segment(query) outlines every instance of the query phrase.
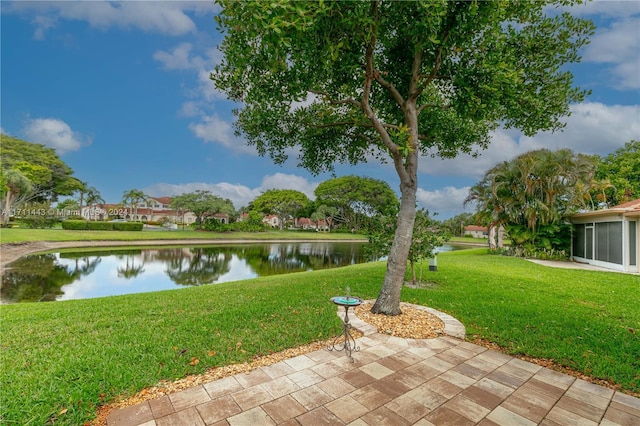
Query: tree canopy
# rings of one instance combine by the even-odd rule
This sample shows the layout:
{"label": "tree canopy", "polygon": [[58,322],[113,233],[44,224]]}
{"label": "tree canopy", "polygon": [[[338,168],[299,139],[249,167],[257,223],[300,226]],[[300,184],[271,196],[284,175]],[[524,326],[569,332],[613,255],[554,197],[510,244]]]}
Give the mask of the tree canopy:
{"label": "tree canopy", "polygon": [[316,198],[316,204],[331,206],[337,209],[336,219],[348,227],[360,228],[358,218],[380,214],[389,214],[393,212],[397,212],[398,202],[396,195],[386,182],[368,177],[350,176],[343,176],[325,181],[319,184],[314,191]]}
{"label": "tree canopy", "polygon": [[608,180],[609,185],[594,191],[594,198],[603,193],[605,194],[599,201],[605,202],[607,206],[614,206],[632,200],[640,198],[640,141],[631,140],[622,147],[602,159],[598,166],[596,177],[602,180]]}
{"label": "tree canopy", "polygon": [[233,214],[235,210],[231,201],[215,195],[206,190],[197,190],[193,192],[184,194],[174,197],[171,201],[171,208],[178,209],[185,211],[190,211],[196,215],[196,224],[201,228],[205,219],[219,213],[228,214]]}
{"label": "tree canopy", "polygon": [[266,191],[255,199],[253,201],[250,206],[251,210],[258,211],[265,214],[275,214],[279,219],[279,227],[283,230],[284,223],[287,219],[292,218],[299,217],[300,212],[306,208],[310,202],[309,198],[303,193],[299,191],[290,189],[271,189]]}
{"label": "tree canopy", "polygon": [[0,192],[4,213],[2,221],[3,226],[8,223],[9,212],[28,202],[54,202],[61,195],[70,195],[80,187],[80,181],[72,176],[74,172],[58,156],[53,149],[40,144],[36,144],[2,134],[0,138],[2,153],[0,160]]}
{"label": "tree canopy", "polygon": [[488,146],[490,131],[500,126],[520,128],[527,136],[542,130],[561,130],[570,103],[582,101],[587,93],[572,86],[572,76],[563,65],[579,60],[578,50],[586,44],[594,25],[567,13],[559,13],[550,6],[564,5],[572,1],[507,2],[485,1],[368,1],[240,2],[233,0],[219,0],[222,9],[216,20],[225,36],[220,48],[225,57],[211,76],[217,87],[238,103],[237,128],[261,154],[271,156],[276,163],[286,162],[288,152],[298,152],[299,164],[314,173],[332,170],[336,163],[354,164],[368,160],[390,161],[399,177],[401,198],[397,230],[387,262],[387,272],[373,312],[399,315],[400,293],[404,279],[416,212],[417,173],[420,154],[448,157]]}
{"label": "tree canopy", "polygon": [[0,138],[1,142],[2,154],[0,162],[3,170],[20,170],[38,189],[41,200],[48,199],[53,202],[58,195],[71,195],[77,188],[80,182],[73,176],[73,170],[60,159],[53,148],[47,147],[41,144],[32,143],[2,134]]}

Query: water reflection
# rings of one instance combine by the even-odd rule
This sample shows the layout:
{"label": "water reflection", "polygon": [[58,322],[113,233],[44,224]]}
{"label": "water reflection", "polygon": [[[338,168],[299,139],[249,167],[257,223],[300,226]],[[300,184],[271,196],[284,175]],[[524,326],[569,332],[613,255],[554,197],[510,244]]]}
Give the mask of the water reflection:
{"label": "water reflection", "polygon": [[5,303],[30,302],[79,299],[162,290],[240,280],[263,276],[336,267],[363,262],[361,254],[362,243],[276,243],[229,246],[206,246],[115,250],[92,252],[62,253],[26,256],[11,264],[2,277],[2,286],[0,290],[0,302]]}

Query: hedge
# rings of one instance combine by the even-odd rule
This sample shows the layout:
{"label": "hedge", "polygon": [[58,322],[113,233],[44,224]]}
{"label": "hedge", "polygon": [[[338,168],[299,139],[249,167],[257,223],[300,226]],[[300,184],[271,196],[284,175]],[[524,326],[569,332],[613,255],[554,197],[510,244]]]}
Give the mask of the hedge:
{"label": "hedge", "polygon": [[83,220],[67,220],[61,222],[62,226],[63,229],[68,230],[87,230],[88,228],[88,222]]}
{"label": "hedge", "polygon": [[125,222],[104,222],[96,221],[96,222],[77,220],[67,220],[62,222],[62,228],[69,230],[105,230],[128,231],[142,231],[143,227],[143,223]]}
{"label": "hedge", "polygon": [[143,227],[143,223],[129,222],[113,222],[113,229],[119,231],[142,231]]}
{"label": "hedge", "polygon": [[110,222],[103,222],[97,221],[95,222],[88,222],[88,228],[86,229],[93,230],[113,230],[114,228],[113,226],[114,224]]}

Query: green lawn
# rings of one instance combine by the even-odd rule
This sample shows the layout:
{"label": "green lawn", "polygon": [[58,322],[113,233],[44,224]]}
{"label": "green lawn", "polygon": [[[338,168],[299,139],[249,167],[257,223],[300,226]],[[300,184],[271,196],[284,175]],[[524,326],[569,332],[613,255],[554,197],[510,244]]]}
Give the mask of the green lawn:
{"label": "green lawn", "polygon": [[[247,361],[256,355],[266,354],[329,337],[340,332],[340,321],[329,298],[342,293],[350,285],[351,293],[366,298],[376,298],[385,270],[384,263],[370,263],[336,269],[260,278],[246,281],[152,293],[76,301],[0,306],[1,342],[0,422],[4,424],[44,424],[51,416],[58,415],[58,424],[81,424],[95,416],[96,406],[120,395],[130,395],[163,379],[173,379],[204,371],[207,367]],[[640,277],[626,274],[575,270],[553,269],[518,259],[487,255],[485,248],[439,254],[438,272],[423,272],[436,286],[426,289],[403,288],[402,300],[432,307],[449,313],[464,323],[469,336],[477,335],[497,343],[512,353],[550,359],[594,377],[606,379],[631,392],[640,392]],[[192,367],[193,356],[201,362]]]}
{"label": "green lawn", "polygon": [[2,228],[0,232],[0,242],[5,243],[11,243],[37,241],[107,241],[162,240],[196,239],[211,240],[228,239],[251,240],[294,240],[307,239],[311,240],[320,239],[367,239],[362,235],[346,233],[332,233],[301,231],[281,231],[277,230],[262,232],[232,232],[226,233],[204,232],[189,230],[179,230],[171,231],[159,230],[127,231],[104,231],[48,229]]}
{"label": "green lawn", "polygon": [[451,243],[460,243],[475,244],[488,246],[488,238],[480,238],[460,237],[453,237],[448,241]]}

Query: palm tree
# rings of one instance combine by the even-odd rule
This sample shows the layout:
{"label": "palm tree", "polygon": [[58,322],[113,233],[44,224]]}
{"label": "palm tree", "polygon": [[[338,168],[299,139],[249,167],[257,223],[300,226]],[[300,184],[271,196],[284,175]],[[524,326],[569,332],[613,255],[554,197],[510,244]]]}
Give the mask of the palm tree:
{"label": "palm tree", "polygon": [[[83,207],[85,204],[85,196],[87,192],[88,188],[88,182],[82,181],[78,179],[77,180],[78,183],[76,191],[79,193],[78,203],[79,205],[78,211],[81,218],[83,217],[82,211]],[[90,203],[86,203],[87,205]]]}
{"label": "palm tree", "polygon": [[88,187],[90,188],[85,188],[86,192],[86,200],[87,206],[95,204],[97,205],[104,206],[105,202],[100,193],[95,187]]}
{"label": "palm tree", "polygon": [[33,186],[31,182],[24,174],[17,170],[12,170],[7,171],[2,178],[2,180],[6,188],[2,188],[6,191],[4,202],[4,206],[2,218],[2,226],[5,227],[8,225],[12,209],[13,209],[19,196],[28,194],[33,190]]}
{"label": "palm tree", "polygon": [[595,168],[594,158],[580,154],[576,155],[570,150],[566,149],[553,152],[545,149],[524,153],[510,161],[501,163],[488,171],[480,182],[471,188],[470,193],[465,202],[476,201],[478,212],[492,224],[499,224],[511,227],[513,240],[516,234],[522,239],[535,244],[537,234],[542,227],[561,224],[565,218],[583,205],[588,194],[588,188],[592,185]]}
{"label": "palm tree", "polygon": [[145,200],[149,197],[142,191],[137,189],[131,189],[123,193],[123,197],[122,202],[126,205],[130,205],[132,208],[132,213],[133,217],[137,219],[137,209],[140,202]]}

